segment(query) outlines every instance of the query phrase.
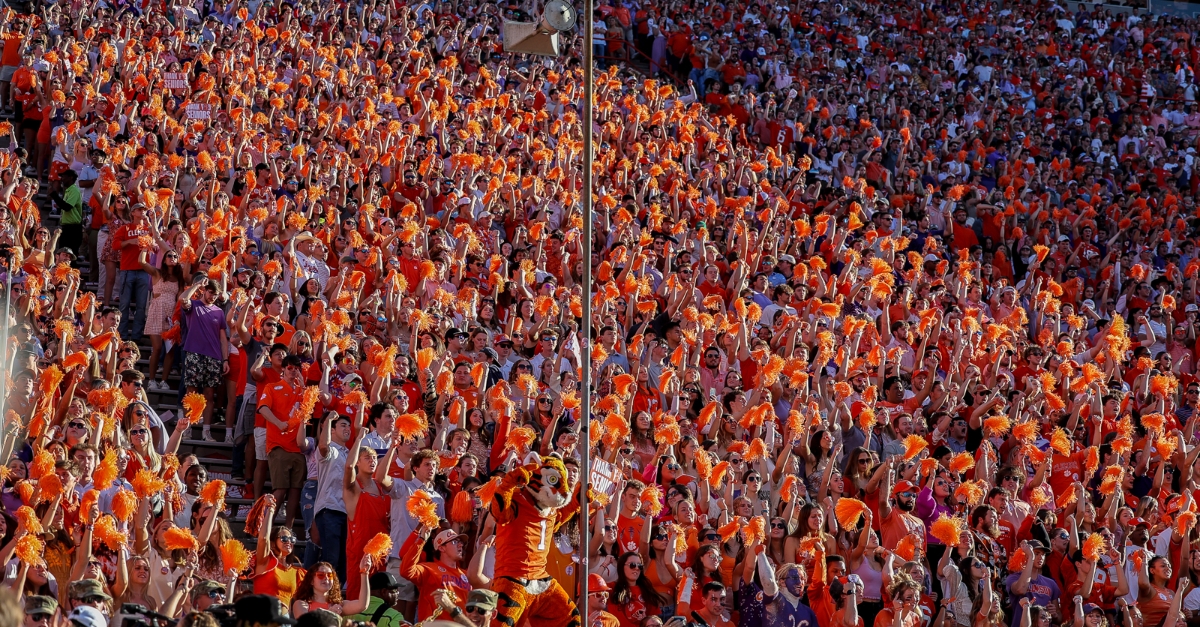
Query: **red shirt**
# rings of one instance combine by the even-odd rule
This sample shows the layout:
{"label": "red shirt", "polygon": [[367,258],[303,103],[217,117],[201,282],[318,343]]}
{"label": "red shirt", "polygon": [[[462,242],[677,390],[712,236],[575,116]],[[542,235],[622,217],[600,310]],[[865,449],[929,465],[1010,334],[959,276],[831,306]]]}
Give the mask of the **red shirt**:
{"label": "red shirt", "polygon": [[[286,422],[293,413],[298,410],[303,393],[303,387],[293,387],[285,381],[281,381],[268,387],[259,406],[268,407],[277,420]],[[300,454],[294,431],[285,433],[268,421],[266,426],[267,430],[267,451],[269,452],[277,448],[282,448],[287,451]]]}
{"label": "red shirt", "polygon": [[129,240],[151,235],[149,229],[144,226],[139,226],[132,224],[125,224],[118,228],[113,236],[112,246],[120,253],[120,271],[142,270],[140,260],[141,248],[137,246],[124,247],[123,243]]}

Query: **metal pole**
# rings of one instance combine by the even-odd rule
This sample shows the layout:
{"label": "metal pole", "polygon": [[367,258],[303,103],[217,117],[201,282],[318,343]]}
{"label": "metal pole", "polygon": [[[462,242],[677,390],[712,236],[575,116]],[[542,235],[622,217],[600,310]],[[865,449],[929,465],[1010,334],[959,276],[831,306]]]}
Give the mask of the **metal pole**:
{"label": "metal pole", "polygon": [[13,274],[12,259],[5,261],[6,271],[3,322],[3,328],[0,332],[4,349],[4,366],[3,371],[0,375],[0,426],[0,453],[6,461],[10,453],[8,439],[10,429],[14,429],[17,425],[9,425],[6,417],[7,411],[6,401],[7,397],[7,380],[11,373],[11,361],[9,353],[10,327],[10,309],[12,290],[11,292]]}
{"label": "metal pole", "polygon": [[583,487],[580,491],[580,579],[582,588],[579,607],[582,622],[587,623],[589,615],[589,599],[587,585],[589,570],[588,558],[590,514],[587,489],[590,484],[590,468],[591,444],[590,440],[591,376],[591,353],[592,331],[591,325],[592,281],[591,257],[593,224],[592,173],[594,152],[593,143],[593,22],[594,0],[583,0],[583,71],[582,140],[583,144],[582,183],[583,235],[582,239],[583,273],[582,317],[581,394],[581,480]]}

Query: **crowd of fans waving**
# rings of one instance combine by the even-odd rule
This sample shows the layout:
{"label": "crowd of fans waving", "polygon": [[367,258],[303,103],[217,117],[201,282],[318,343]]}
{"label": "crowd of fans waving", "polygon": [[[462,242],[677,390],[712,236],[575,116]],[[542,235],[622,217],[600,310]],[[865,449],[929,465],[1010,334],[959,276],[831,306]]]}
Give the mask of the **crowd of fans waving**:
{"label": "crowd of fans waving", "polygon": [[[594,190],[582,190],[580,37],[560,59],[504,53],[499,22],[527,16],[518,7],[486,2],[147,1],[63,0],[0,12],[0,250],[11,284],[0,526],[1,584],[21,597],[25,627],[121,627],[134,606],[204,627],[229,603],[256,623],[334,625],[343,618],[391,627],[440,617],[470,627],[499,626],[494,564],[513,555],[496,544],[492,497],[503,472],[557,455],[576,489],[590,482],[589,541],[581,545],[578,517],[535,547],[547,575],[588,602],[587,627],[760,627],[1180,626],[1200,622],[1200,440],[1195,345],[1200,323],[1197,20],[1063,7],[1049,2],[599,1],[593,47],[600,58],[648,59],[649,79],[626,67],[597,68]],[[230,453],[228,479],[179,447],[184,440]],[[592,258],[584,259],[582,193],[594,194]],[[593,384],[591,408],[580,406],[583,368]],[[592,477],[580,477],[580,455],[591,454]]]}

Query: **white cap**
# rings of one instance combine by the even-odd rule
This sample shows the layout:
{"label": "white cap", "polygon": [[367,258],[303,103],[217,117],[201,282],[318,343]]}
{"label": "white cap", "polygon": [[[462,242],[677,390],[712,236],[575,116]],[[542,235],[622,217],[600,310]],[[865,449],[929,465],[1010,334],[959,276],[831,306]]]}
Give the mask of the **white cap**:
{"label": "white cap", "polygon": [[93,607],[87,606],[81,606],[76,608],[69,614],[68,619],[74,624],[83,627],[106,627],[108,623],[107,619],[101,611]]}
{"label": "white cap", "polygon": [[459,535],[452,530],[447,529],[439,533],[435,538],[433,543],[434,549],[439,549],[446,544],[460,537]]}
{"label": "white cap", "polygon": [[1196,303],[1191,303],[1186,305],[1184,309],[1185,312],[1193,312],[1200,311],[1200,307],[1198,307]]}

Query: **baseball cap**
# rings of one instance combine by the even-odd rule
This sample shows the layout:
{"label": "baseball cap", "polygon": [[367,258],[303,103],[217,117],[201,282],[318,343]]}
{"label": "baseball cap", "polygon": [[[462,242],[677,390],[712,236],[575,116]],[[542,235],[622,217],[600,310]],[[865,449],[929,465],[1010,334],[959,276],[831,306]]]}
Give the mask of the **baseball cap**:
{"label": "baseball cap", "polygon": [[779,262],[786,262],[795,265],[797,260],[791,255],[786,253],[779,256]]}
{"label": "baseball cap", "polygon": [[1042,544],[1040,540],[1032,539],[1027,542],[1029,546],[1032,550],[1037,551],[1048,552],[1048,549]]}
{"label": "baseball cap", "polygon": [[1131,520],[1131,522],[1135,528],[1139,526],[1143,526],[1150,527],[1150,523],[1144,519],[1139,517],[1140,518],[1135,518]]}
{"label": "baseball cap", "polygon": [[1069,241],[1071,241],[1070,240],[1069,236],[1065,235],[1060,235],[1057,239],[1058,242]]}
{"label": "baseball cap", "polygon": [[37,595],[28,597],[25,599],[25,612],[28,615],[45,614],[53,614],[59,605],[54,598],[47,596]]}
{"label": "baseball cap", "polygon": [[924,258],[925,263],[926,262],[935,262],[939,261],[939,257],[933,254],[927,254]]}
{"label": "baseball cap", "polygon": [[1200,311],[1200,307],[1198,307],[1195,303],[1191,303],[1186,305],[1184,309],[1185,312],[1193,312]]}
{"label": "baseball cap", "polygon": [[112,600],[112,597],[105,592],[101,582],[93,579],[84,579],[69,583],[68,592],[68,597],[71,599],[81,600],[92,596],[97,596],[107,600]]}
{"label": "baseball cap", "polygon": [[917,486],[911,482],[906,480],[902,480],[895,485],[892,493],[893,497],[906,492],[917,492]]}
{"label": "baseball cap", "polygon": [[1089,614],[1094,611],[1104,611],[1101,607],[1095,604],[1089,604],[1083,604],[1083,614],[1085,615]]}
{"label": "baseball cap", "polygon": [[505,343],[512,344],[515,342],[505,334],[497,334],[494,340],[494,345],[500,345]]}
{"label": "baseball cap", "polygon": [[61,247],[56,250],[55,254],[67,254],[73,259],[77,258],[77,256],[74,252],[70,247]]}
{"label": "baseball cap", "polygon": [[[236,614],[239,620],[251,624],[257,623],[264,625],[276,624],[283,625],[294,625],[296,621],[286,615],[278,598],[262,594],[244,596],[234,604]],[[94,627],[103,627],[103,623]]]}
{"label": "baseball cap", "polygon": [[495,591],[480,589],[476,589],[468,593],[467,599],[465,605],[466,608],[477,608],[485,610],[494,610],[498,604],[498,595]]}
{"label": "baseball cap", "polygon": [[398,589],[400,584],[396,576],[385,571],[372,574],[369,579],[369,586],[372,591],[381,590]]}
{"label": "baseball cap", "polygon": [[193,597],[197,597],[211,594],[212,592],[217,591],[224,593],[226,592],[226,587],[222,584],[213,580],[204,580],[195,586],[192,592]]}
{"label": "baseball cap", "polygon": [[446,544],[460,537],[460,535],[451,530],[444,530],[437,535],[434,540],[433,545],[435,549],[439,549]]}
{"label": "baseball cap", "polygon": [[608,592],[612,590],[601,575],[593,573],[588,576],[588,593],[597,592]]}
{"label": "baseball cap", "polygon": [[100,610],[89,606],[81,606],[76,608],[68,615],[68,619],[72,625],[83,627],[106,627],[109,621]]}

